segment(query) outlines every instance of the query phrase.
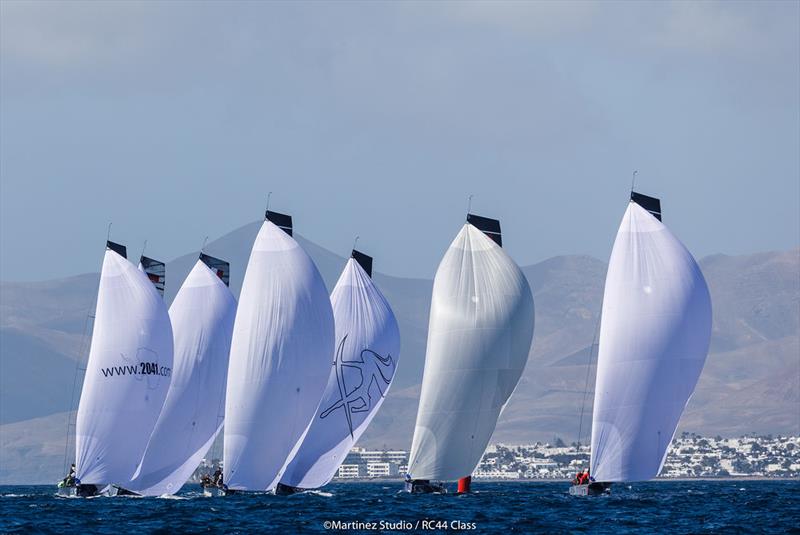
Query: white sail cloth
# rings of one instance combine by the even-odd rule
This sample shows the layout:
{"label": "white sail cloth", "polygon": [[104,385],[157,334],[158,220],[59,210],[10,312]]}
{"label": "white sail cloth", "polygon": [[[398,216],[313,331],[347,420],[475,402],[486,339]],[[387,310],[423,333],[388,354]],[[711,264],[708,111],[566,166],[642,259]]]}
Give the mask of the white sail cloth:
{"label": "white sail cloth", "polygon": [[321,487],[331,480],[354,444],[363,433],[379,409],[390,386],[396,369],[400,347],[400,336],[397,321],[388,303],[372,280],[355,259],[350,258],[331,295],[335,326],[336,353],[325,393],[303,443],[281,478],[281,484],[307,489]]}
{"label": "white sail cloth", "polygon": [[178,292],[169,310],[174,334],[174,370],[170,389],[135,478],[127,488],[140,494],[153,496],[176,493],[188,479],[208,450],[222,427],[229,353],[236,308],[236,302],[227,285],[203,262],[199,259]]}
{"label": "white sail cloth", "polygon": [[697,263],[680,241],[657,219],[636,203],[631,202],[622,220],[610,258],[603,301],[592,431],[592,474],[596,481],[608,482],[645,480],[655,477],[660,471],[680,417],[694,389],[706,359],[711,329],[711,304],[707,285]]}
{"label": "white sail cloth", "polygon": [[227,386],[224,439],[224,464],[226,484],[232,489],[249,490],[271,490],[276,486],[285,467],[296,451],[317,409],[329,377],[334,351],[334,323],[330,301],[323,281],[315,265],[294,239],[270,221],[265,220],[254,243],[242,287],[234,326]]}
{"label": "white sail cloth", "polygon": [[99,286],[92,342],[76,421],[76,473],[81,483],[100,485],[114,484],[126,486],[135,473],[164,402],[170,384],[173,360],[172,330],[164,301],[146,275],[123,257],[109,249],[105,253]]}
{"label": "white sail cloth", "polygon": [[426,357],[420,402],[410,456],[409,473],[414,479],[453,480],[470,475],[479,462],[494,430],[501,411],[517,385],[530,351],[534,325],[534,305],[529,285],[523,273],[502,248],[471,224],[466,224],[451,244],[439,266],[434,280]]}

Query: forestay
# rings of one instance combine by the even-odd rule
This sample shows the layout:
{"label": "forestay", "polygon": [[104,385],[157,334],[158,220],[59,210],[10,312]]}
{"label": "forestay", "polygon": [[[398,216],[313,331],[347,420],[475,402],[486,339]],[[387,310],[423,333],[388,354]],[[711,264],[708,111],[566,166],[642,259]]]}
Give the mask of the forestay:
{"label": "forestay", "polygon": [[413,479],[453,480],[470,475],[480,461],[502,409],[515,389],[528,358],[534,327],[534,305],[528,282],[519,268],[500,246],[499,222],[477,218],[495,224],[496,232],[485,234],[469,223],[465,225],[450,246],[439,266],[434,281],[423,383],[408,471]]}
{"label": "forestay", "polygon": [[174,333],[175,355],[172,382],[164,405],[135,478],[127,488],[144,495],[174,494],[186,482],[207,452],[222,427],[229,353],[236,308],[236,301],[222,278],[227,278],[228,264],[203,254],[206,259],[215,261],[213,270],[202,259],[197,262],[178,292],[170,308],[169,313]]}
{"label": "forestay", "polygon": [[92,342],[76,422],[76,474],[82,483],[100,485],[112,484],[127,485],[136,470],[165,399],[170,383],[173,361],[173,346],[170,322],[164,302],[146,275],[117,252],[125,249],[111,243],[105,253],[99,286]]}
{"label": "forestay", "polygon": [[[335,326],[336,351],[326,390],[303,443],[281,479],[281,484],[305,489],[321,487],[330,481],[352,447],[363,433],[379,409],[390,386],[396,369],[400,347],[399,327],[389,304],[366,272],[355,258],[350,258],[331,295]],[[366,265],[371,266],[371,258],[354,250]]]}
{"label": "forestay", "polygon": [[622,221],[612,251],[606,278],[599,343],[598,364],[592,428],[592,476],[598,481],[608,482],[645,480],[655,477],[660,471],[680,417],[694,389],[706,359],[711,329],[711,304],[707,285],[696,261],[679,240],[654,216],[635,202],[630,202]]}
{"label": "forestay", "polygon": [[329,377],[334,351],[334,324],[330,301],[323,280],[311,259],[288,233],[269,220],[264,222],[254,243],[242,287],[234,326],[227,386],[224,439],[224,462],[226,482],[231,489],[252,490],[270,490],[276,486],[285,467],[296,451],[317,409]]}

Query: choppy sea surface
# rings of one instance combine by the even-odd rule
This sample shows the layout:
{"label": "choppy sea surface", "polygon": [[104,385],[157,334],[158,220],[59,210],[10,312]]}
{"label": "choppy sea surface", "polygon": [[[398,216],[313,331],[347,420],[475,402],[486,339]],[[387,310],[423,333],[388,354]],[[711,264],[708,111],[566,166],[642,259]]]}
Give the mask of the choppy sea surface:
{"label": "choppy sea surface", "polygon": [[127,497],[67,498],[55,496],[55,486],[0,486],[0,530],[4,533],[231,533],[382,533],[462,531],[473,532],[565,533],[569,532],[646,533],[735,533],[800,532],[800,481],[664,481],[614,486],[611,495],[596,497],[570,497],[567,483],[474,482],[471,495],[411,495],[402,491],[402,483],[334,483],[321,490],[292,495],[248,494],[209,498],[202,495],[198,486],[188,485],[176,496],[156,498]]}

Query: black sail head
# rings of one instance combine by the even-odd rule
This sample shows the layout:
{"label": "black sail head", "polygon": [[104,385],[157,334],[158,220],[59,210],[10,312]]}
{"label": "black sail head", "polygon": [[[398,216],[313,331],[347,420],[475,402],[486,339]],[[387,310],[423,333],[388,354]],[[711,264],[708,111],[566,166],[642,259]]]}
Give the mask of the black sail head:
{"label": "black sail head", "polygon": [[115,252],[124,258],[128,259],[127,258],[126,246],[107,240],[107,248]]}
{"label": "black sail head", "polygon": [[467,222],[475,227],[495,242],[498,246],[502,247],[502,240],[500,224],[499,220],[484,217],[473,214],[467,214]]}
{"label": "black sail head", "polygon": [[660,199],[642,194],[631,190],[631,200],[646,210],[660,221],[662,220],[661,206]]}
{"label": "black sail head", "polygon": [[292,217],[289,215],[271,211],[267,209],[265,216],[266,220],[270,221],[283,230],[289,235],[292,236],[293,232],[292,221]]}
{"label": "black sail head", "polygon": [[162,262],[142,255],[140,261],[140,263],[144,272],[163,298],[164,295],[165,283],[165,264]]}
{"label": "black sail head", "polygon": [[230,272],[230,266],[229,262],[216,258],[201,252],[200,259],[207,267],[219,277],[226,286],[229,286]]}
{"label": "black sail head", "polygon": [[372,275],[372,270],[373,258],[353,248],[351,255],[367,274],[371,279]]}

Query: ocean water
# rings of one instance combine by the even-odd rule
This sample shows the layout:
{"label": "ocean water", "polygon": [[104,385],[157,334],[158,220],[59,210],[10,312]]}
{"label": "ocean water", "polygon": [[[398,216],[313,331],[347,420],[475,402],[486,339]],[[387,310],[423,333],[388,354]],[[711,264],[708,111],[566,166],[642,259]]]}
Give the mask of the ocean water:
{"label": "ocean water", "polygon": [[412,495],[402,492],[402,483],[342,483],[329,485],[322,490],[287,496],[248,494],[211,498],[203,497],[198,486],[186,486],[178,496],[157,498],[126,497],[85,499],[56,497],[52,486],[0,486],[0,530],[4,533],[203,533],[382,533],[463,531],[468,532],[571,533],[575,532],[626,533],[726,533],[800,532],[800,481],[665,481],[615,486],[611,495],[598,497],[574,497],[567,494],[567,483],[475,482],[470,495]]}

